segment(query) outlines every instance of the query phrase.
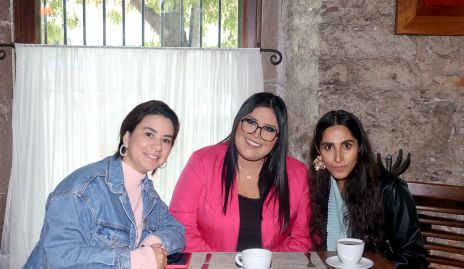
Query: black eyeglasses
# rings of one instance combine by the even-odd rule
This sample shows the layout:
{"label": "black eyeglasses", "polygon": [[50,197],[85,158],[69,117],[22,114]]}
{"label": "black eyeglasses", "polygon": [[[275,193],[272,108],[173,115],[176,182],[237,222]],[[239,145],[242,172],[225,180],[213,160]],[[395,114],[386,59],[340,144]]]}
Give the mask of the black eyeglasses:
{"label": "black eyeglasses", "polygon": [[279,134],[277,130],[273,127],[268,125],[263,126],[259,126],[257,122],[254,119],[246,117],[241,119],[241,130],[247,134],[251,134],[255,132],[259,127],[260,131],[260,135],[262,139],[268,142],[272,142]]}

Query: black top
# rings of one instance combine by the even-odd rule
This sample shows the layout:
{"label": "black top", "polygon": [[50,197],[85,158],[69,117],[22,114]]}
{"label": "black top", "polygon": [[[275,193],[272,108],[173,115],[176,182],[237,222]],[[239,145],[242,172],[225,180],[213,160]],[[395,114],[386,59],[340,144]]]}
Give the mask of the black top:
{"label": "black top", "polygon": [[239,195],[238,196],[239,203],[240,221],[240,225],[237,246],[237,251],[239,252],[245,249],[252,248],[262,248],[261,231],[261,222],[262,218],[261,213],[261,203],[260,199],[254,199]]}

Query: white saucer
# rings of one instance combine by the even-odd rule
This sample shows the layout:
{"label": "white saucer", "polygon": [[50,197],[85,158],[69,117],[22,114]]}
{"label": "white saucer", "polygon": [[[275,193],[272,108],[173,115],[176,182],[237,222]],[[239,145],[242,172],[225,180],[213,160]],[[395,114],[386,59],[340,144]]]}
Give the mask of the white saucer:
{"label": "white saucer", "polygon": [[[237,267],[237,269],[243,269],[243,267]],[[272,267],[268,268],[271,269],[272,269]]]}
{"label": "white saucer", "polygon": [[[243,269],[243,267],[237,267],[237,269]],[[271,268],[273,267],[269,268],[269,269],[273,269]]]}
{"label": "white saucer", "polygon": [[338,256],[333,256],[326,259],[326,263],[331,266],[337,268],[348,269],[366,269],[371,267],[375,264],[370,260],[368,259],[363,257],[359,263],[352,265],[347,265],[341,262]]}

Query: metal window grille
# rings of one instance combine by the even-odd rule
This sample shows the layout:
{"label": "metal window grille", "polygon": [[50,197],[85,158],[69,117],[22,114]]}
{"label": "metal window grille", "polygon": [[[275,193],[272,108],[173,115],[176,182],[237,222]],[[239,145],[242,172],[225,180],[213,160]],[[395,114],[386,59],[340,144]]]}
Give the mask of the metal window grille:
{"label": "metal window grille", "polygon": [[[41,0],[42,28],[41,26],[42,43],[48,44],[52,42],[49,35],[58,31],[62,34],[59,38],[61,44],[84,45],[89,45],[89,29],[101,27],[101,46],[118,45],[126,46],[128,42],[128,9],[132,12],[136,9],[140,12],[139,31],[141,32],[139,41],[131,45],[144,46],[154,46],[152,42],[147,42],[147,20],[158,21],[160,26],[157,36],[159,46],[201,47],[205,46],[205,29],[208,28],[208,33],[213,32],[211,25],[217,26],[216,44],[212,43],[210,37],[208,46],[220,48],[223,44],[224,38],[224,10],[232,6],[237,9],[236,14],[236,32],[233,47],[239,47],[240,21],[240,3],[244,0],[215,0],[216,10],[211,11],[211,1],[208,2],[210,10],[205,10],[205,0],[189,1],[187,5],[185,0],[159,0],[159,13],[154,12],[153,7],[147,7],[147,0]],[[120,39],[117,44],[109,44],[108,38],[109,26],[109,12],[113,12],[118,4],[120,13]],[[89,8],[101,8],[101,26],[89,25]],[[78,44],[69,41],[73,18],[74,25],[79,24],[82,41]],[[215,23],[211,23],[211,18],[209,20],[210,24],[205,26],[205,15],[208,11],[210,16],[213,12],[217,12]],[[170,37],[173,27],[178,27],[177,38]],[[74,6],[74,10],[70,11],[70,6]],[[56,29],[49,29],[52,25]],[[172,40],[179,40],[174,44]],[[198,21],[197,26],[192,25]],[[80,9],[77,13],[76,6]],[[190,20],[185,18],[190,15]],[[80,17],[76,19],[78,12]],[[76,12],[71,16],[71,12]]]}

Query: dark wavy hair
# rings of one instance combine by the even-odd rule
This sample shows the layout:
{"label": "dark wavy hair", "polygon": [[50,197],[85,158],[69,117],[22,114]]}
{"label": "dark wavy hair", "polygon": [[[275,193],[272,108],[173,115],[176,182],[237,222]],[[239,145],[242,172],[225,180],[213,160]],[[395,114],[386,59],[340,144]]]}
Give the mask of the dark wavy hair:
{"label": "dark wavy hair", "polygon": [[266,157],[259,175],[258,186],[260,195],[261,207],[269,194],[272,198],[268,201],[274,200],[274,205],[278,200],[279,208],[279,222],[282,233],[288,229],[290,218],[290,209],[288,181],[286,166],[287,141],[288,137],[287,114],[287,109],[285,103],[280,97],[268,92],[260,92],[249,97],[242,105],[234,119],[232,130],[226,139],[220,143],[228,142],[228,145],[222,170],[222,190],[224,198],[223,209],[223,214],[226,214],[228,203],[231,199],[231,188],[236,177],[238,153],[234,137],[237,130],[240,127],[241,119],[253,111],[256,107],[264,107],[271,108],[275,113],[277,120],[279,132],[276,143],[271,151]]}
{"label": "dark wavy hair", "polygon": [[178,118],[176,114],[168,105],[161,101],[156,100],[152,100],[140,104],[133,108],[124,119],[121,125],[119,135],[119,143],[117,151],[116,149],[115,157],[121,157],[119,150],[123,143],[123,137],[126,132],[132,133],[138,124],[142,121],[145,116],[150,115],[160,115],[165,117],[171,121],[174,128],[174,132],[172,140],[172,145],[173,147],[180,128],[180,124]]}
{"label": "dark wavy hair", "polygon": [[327,216],[327,210],[328,198],[330,190],[330,175],[327,169],[316,171],[312,164],[315,158],[320,154],[319,148],[325,130],[332,126],[339,125],[346,126],[357,141],[359,148],[357,162],[354,168],[347,177],[342,197],[345,203],[347,209],[344,217],[344,222],[347,228],[348,236],[362,239],[366,241],[366,247],[377,250],[384,237],[383,230],[383,205],[380,190],[379,167],[375,161],[373,152],[367,135],[359,119],[353,114],[343,110],[329,111],[317,122],[310,147],[310,153],[311,201],[312,217],[310,220],[311,235],[314,240],[318,236],[321,240],[318,248],[326,248],[326,238],[327,234],[326,227],[323,226],[327,221],[320,216]]}

